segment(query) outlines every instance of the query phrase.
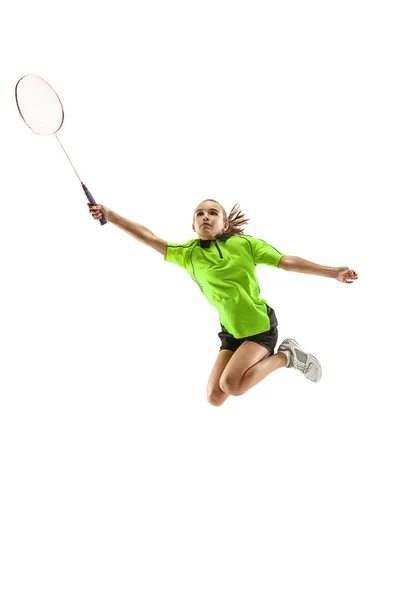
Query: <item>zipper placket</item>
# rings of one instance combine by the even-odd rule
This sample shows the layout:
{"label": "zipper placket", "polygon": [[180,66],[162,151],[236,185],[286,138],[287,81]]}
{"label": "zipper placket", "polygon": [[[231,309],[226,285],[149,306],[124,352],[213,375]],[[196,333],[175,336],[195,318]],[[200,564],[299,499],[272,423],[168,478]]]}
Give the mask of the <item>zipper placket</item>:
{"label": "zipper placket", "polygon": [[217,248],[220,255],[220,258],[223,259],[223,256],[217,243],[216,240],[213,240],[213,241]]}

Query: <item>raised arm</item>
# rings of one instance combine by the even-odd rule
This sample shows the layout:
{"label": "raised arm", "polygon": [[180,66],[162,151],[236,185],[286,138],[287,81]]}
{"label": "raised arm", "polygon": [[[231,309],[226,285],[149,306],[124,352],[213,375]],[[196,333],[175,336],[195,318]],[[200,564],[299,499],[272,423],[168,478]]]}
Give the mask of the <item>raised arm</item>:
{"label": "raised arm", "polygon": [[145,227],[133,221],[127,219],[116,213],[105,206],[100,204],[93,206],[88,203],[89,210],[93,217],[93,218],[97,220],[104,216],[108,222],[114,224],[119,228],[126,232],[137,240],[153,248],[165,256],[167,253],[167,242],[159,238],[151,231]]}
{"label": "raised arm", "polygon": [[358,279],[358,273],[347,267],[334,267],[324,266],[310,262],[302,258],[294,256],[283,256],[278,263],[278,267],[288,271],[292,271],[307,274],[318,275],[336,279],[345,283],[352,283],[352,281]]}

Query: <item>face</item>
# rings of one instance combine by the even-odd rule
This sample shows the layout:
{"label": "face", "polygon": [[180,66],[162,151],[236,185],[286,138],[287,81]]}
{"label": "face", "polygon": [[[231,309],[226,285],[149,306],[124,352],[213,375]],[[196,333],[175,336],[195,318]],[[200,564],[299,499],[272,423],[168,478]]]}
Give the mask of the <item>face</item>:
{"label": "face", "polygon": [[224,222],[222,208],[216,202],[204,201],[196,208],[194,216],[194,221],[192,228],[198,235],[200,239],[214,239],[228,229],[228,221]]}

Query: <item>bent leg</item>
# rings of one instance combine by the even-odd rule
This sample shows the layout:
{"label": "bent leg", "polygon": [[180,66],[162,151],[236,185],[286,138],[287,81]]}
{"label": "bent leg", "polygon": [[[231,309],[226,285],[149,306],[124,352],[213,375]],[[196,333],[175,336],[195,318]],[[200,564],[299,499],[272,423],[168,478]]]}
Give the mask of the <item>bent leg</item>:
{"label": "bent leg", "polygon": [[209,403],[215,406],[219,406],[223,404],[230,394],[223,391],[219,384],[223,371],[235,352],[225,349],[220,351],[209,378],[207,386],[207,399]]}
{"label": "bent leg", "polygon": [[271,356],[266,357],[256,364],[251,367],[243,376],[240,389],[242,395],[274,371],[280,368],[287,366],[287,357],[283,353],[279,352]]}
{"label": "bent leg", "polygon": [[270,356],[270,351],[258,343],[246,340],[238,349],[224,372],[220,382],[221,390],[232,395],[238,396],[243,394],[273,371],[286,365],[287,361],[286,356],[280,352],[275,355]]}

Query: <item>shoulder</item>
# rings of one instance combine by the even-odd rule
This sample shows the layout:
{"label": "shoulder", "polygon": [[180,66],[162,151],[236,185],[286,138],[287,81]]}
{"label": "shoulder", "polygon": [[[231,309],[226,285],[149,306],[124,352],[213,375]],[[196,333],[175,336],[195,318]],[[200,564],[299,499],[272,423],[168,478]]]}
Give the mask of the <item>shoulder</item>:
{"label": "shoulder", "polygon": [[190,261],[191,254],[196,246],[197,244],[197,239],[193,239],[183,243],[175,242],[166,242],[164,260],[167,262],[173,262],[185,268],[189,265]]}
{"label": "shoulder", "polygon": [[167,246],[169,247],[178,248],[190,248],[196,245],[198,241],[197,239],[193,239],[186,242],[181,242],[183,243],[177,242],[167,242]]}

